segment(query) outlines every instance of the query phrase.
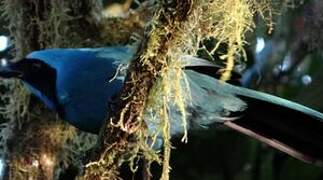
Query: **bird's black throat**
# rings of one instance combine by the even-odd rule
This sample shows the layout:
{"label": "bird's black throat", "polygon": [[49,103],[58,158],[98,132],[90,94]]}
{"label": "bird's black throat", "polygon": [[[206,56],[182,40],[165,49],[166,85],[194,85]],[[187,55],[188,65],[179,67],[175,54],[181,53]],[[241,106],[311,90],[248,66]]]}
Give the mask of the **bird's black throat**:
{"label": "bird's black throat", "polygon": [[25,58],[20,61],[15,65],[17,69],[18,69],[23,72],[23,73],[22,77],[18,77],[29,85],[36,89],[50,100],[54,105],[56,110],[59,110],[59,105],[57,101],[56,90],[56,82],[57,74],[56,70],[44,62],[40,60],[36,59],[29,59]]}

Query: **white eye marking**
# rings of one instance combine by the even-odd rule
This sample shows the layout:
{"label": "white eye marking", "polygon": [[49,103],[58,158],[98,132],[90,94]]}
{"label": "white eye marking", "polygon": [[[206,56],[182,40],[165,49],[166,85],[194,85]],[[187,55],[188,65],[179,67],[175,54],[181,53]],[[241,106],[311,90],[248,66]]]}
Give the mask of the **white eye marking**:
{"label": "white eye marking", "polygon": [[7,59],[3,58],[1,60],[1,66],[5,67],[6,65],[7,67],[8,63]]}
{"label": "white eye marking", "polygon": [[35,67],[37,68],[40,68],[41,66],[41,64],[39,63],[35,63],[31,65]]}

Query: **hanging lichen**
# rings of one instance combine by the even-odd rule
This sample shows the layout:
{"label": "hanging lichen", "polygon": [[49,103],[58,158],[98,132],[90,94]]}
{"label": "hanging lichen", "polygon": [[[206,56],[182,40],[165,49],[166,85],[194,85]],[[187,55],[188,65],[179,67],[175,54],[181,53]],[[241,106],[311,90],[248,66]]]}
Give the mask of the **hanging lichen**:
{"label": "hanging lichen", "polygon": [[[219,50],[220,44],[225,44],[227,49],[220,57],[225,62],[225,66],[221,72],[223,81],[230,79],[231,73],[237,59],[245,58],[244,46],[247,44],[245,35],[254,28],[253,17],[257,12],[264,18],[271,32],[273,24],[272,19],[271,0],[171,0],[147,1],[147,6],[143,6],[128,16],[123,17],[103,18],[95,0],[89,0],[80,2],[56,1],[45,1],[35,0],[26,2],[17,0],[5,0],[3,5],[10,20],[10,29],[15,40],[15,45],[19,49],[17,57],[21,57],[32,50],[50,47],[63,47],[100,46],[108,44],[120,44],[129,43],[129,38],[133,36],[134,31],[144,38],[131,66],[121,98],[114,116],[107,120],[106,128],[102,136],[103,141],[101,150],[97,161],[89,163],[86,170],[85,179],[103,178],[110,179],[118,179],[118,169],[120,165],[126,162],[130,163],[133,171],[137,170],[137,161],[142,158],[147,162],[148,168],[153,161],[163,165],[163,171],[161,179],[165,180],[169,179],[171,145],[170,138],[171,121],[169,113],[170,109],[177,108],[182,115],[181,122],[184,134],[182,140],[187,143],[188,124],[186,118],[186,104],[190,102],[189,91],[182,68],[181,59],[183,55],[190,55],[195,56],[199,50],[203,48],[203,40],[213,38],[217,42],[212,50],[208,51],[210,55]],[[69,133],[65,136],[60,136],[60,128],[65,127],[59,125],[55,132],[61,143],[60,146],[70,139],[77,139],[76,133]],[[28,102],[27,100],[14,109],[12,119],[16,122],[18,112],[26,112]],[[38,157],[44,159],[57,159],[56,153],[51,153]],[[147,130],[147,124],[148,120],[157,125],[156,131]],[[163,150],[156,149],[158,137],[163,140]],[[15,159],[14,165],[22,163],[21,159]],[[53,128],[51,124],[48,128],[40,127],[43,131]],[[155,118],[146,115],[148,111],[152,113]],[[21,86],[14,85],[14,89],[21,89]],[[22,100],[29,99],[25,93]],[[74,150],[65,147],[63,151]],[[43,140],[52,138],[42,136]],[[89,6],[95,9],[89,10]],[[10,97],[17,94],[9,94]],[[152,14],[151,20],[147,22]],[[68,156],[63,155],[63,159]]]}
{"label": "hanging lichen", "polygon": [[[59,172],[67,168],[71,165],[81,167],[82,163],[80,159],[80,155],[91,148],[96,140],[96,136],[85,133],[81,133],[57,119],[56,115],[48,111],[42,106],[38,106],[36,101],[30,101],[30,96],[20,82],[12,80],[0,80],[1,86],[6,87],[5,91],[1,92],[1,101],[5,104],[1,109],[1,114],[9,121],[1,126],[1,144],[4,149],[1,154],[6,160],[8,168],[8,175],[10,179],[57,179]],[[15,55],[17,60],[23,57],[29,52],[45,48],[56,47],[70,47],[97,46],[102,43],[96,35],[100,28],[98,22],[100,17],[96,14],[100,12],[98,2],[94,0],[79,1],[75,2],[43,0],[22,1],[18,0],[3,0],[1,6],[2,12],[8,23],[8,28],[11,34],[16,51]],[[88,30],[84,34],[84,29]]]}
{"label": "hanging lichen", "polygon": [[[196,1],[192,0],[175,1],[159,1],[155,3],[154,14],[147,29],[149,33],[141,45],[136,58],[131,67],[118,107],[121,110],[109,119],[103,139],[104,147],[99,156],[98,161],[88,164],[85,179],[92,179],[97,178],[118,179],[118,166],[123,163],[143,158],[150,164],[153,160],[163,165],[162,180],[169,179],[169,173],[170,167],[169,162],[171,147],[170,138],[171,120],[168,113],[170,109],[175,107],[181,112],[184,135],[182,141],[187,142],[186,104],[190,101],[189,95],[182,92],[189,92],[187,86],[182,68],[181,59],[183,55],[195,55],[202,48],[203,40],[213,38],[218,42],[209,53],[211,54],[218,50],[220,44],[227,44],[227,52],[220,57],[227,64],[222,71],[222,80],[229,80],[236,60],[242,57],[246,57],[244,49],[246,33],[254,28],[253,17],[258,10],[272,29],[272,16],[267,18],[267,14],[271,14],[270,1],[242,0],[221,0],[217,1],[207,0]],[[162,157],[158,156],[158,152],[152,148],[158,137],[163,139],[163,145]],[[146,123],[155,123],[159,127],[153,132],[146,129]],[[153,117],[146,117],[147,111],[152,112]]]}

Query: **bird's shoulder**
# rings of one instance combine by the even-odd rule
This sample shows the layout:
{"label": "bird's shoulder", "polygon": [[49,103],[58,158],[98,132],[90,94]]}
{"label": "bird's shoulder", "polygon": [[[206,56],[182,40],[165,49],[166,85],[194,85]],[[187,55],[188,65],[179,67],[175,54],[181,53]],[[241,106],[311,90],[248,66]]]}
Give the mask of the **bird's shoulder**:
{"label": "bird's shoulder", "polygon": [[64,68],[72,66],[74,68],[81,68],[85,67],[84,64],[96,66],[98,64],[111,64],[127,63],[133,55],[133,49],[127,47],[121,46],[119,47],[113,47],[91,48],[61,48],[47,49],[33,52],[28,55],[27,58],[34,59],[38,59],[42,61],[55,68],[59,68],[64,66]]}

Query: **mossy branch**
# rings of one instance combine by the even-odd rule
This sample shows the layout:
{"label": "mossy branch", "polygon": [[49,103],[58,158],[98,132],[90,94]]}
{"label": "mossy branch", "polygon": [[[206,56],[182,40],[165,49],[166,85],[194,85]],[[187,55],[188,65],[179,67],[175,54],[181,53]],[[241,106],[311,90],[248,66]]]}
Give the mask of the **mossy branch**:
{"label": "mossy branch", "polygon": [[[124,86],[116,106],[117,111],[113,112],[107,121],[105,129],[102,136],[102,146],[104,146],[99,153],[99,157],[97,162],[90,163],[87,167],[85,179],[98,179],[102,178],[117,179],[117,171],[121,163],[125,161],[130,161],[133,156],[142,157],[150,162],[153,160],[159,161],[159,157],[148,151],[146,145],[146,125],[143,119],[143,115],[150,92],[157,81],[157,79],[161,72],[167,65],[167,53],[174,38],[177,34],[176,25],[180,24],[185,21],[192,7],[193,1],[189,0],[175,0],[170,2],[165,0],[160,2],[156,7],[154,17],[149,28],[150,32],[147,34],[131,64]],[[168,179],[168,173],[169,167],[167,162],[163,174],[162,179]],[[168,157],[164,157],[168,161],[170,150],[170,146],[164,153]],[[169,142],[170,137],[165,141]],[[165,127],[167,132],[167,125]]]}

